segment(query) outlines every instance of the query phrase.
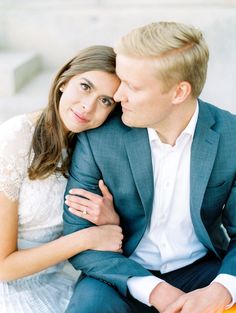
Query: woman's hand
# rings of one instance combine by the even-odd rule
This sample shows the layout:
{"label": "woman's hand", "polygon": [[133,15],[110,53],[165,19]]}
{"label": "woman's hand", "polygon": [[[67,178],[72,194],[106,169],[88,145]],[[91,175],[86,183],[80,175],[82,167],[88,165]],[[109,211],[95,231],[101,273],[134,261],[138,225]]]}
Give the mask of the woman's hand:
{"label": "woman's hand", "polygon": [[122,252],[122,244],[123,236],[121,227],[120,227],[116,225],[103,225],[101,226],[96,226],[87,228],[82,231],[84,231],[88,232],[88,236],[86,236],[86,238],[89,242],[88,243],[88,247],[89,245],[90,249],[104,251]]}
{"label": "woman's hand", "polygon": [[[108,224],[119,225],[120,221],[119,217],[114,208],[113,203],[113,197],[104,183],[103,180],[99,180],[99,187],[103,196],[101,196],[93,193],[82,189],[74,189],[70,190],[70,194],[66,196],[66,200],[65,202],[69,207],[69,211],[74,214],[87,220],[97,225],[103,225]],[[82,196],[83,198],[79,197]]]}

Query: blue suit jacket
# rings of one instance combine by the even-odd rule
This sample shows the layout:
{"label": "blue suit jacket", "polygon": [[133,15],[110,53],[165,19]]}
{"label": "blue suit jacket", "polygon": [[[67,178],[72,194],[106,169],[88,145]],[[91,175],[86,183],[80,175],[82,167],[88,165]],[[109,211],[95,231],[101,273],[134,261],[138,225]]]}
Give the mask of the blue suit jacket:
{"label": "blue suit jacket", "polygon": [[[79,134],[74,153],[66,193],[73,187],[83,188],[99,194],[98,180],[103,178],[114,197],[115,207],[121,219],[121,224],[125,237],[123,247],[124,251],[123,255],[110,252],[87,251],[74,256],[70,261],[76,269],[82,270],[85,274],[107,282],[117,288],[121,294],[126,295],[127,289],[127,278],[134,276],[145,276],[151,274],[137,263],[127,258],[135,249],[143,235],[151,216],[153,197],[153,177],[151,155],[147,130],[139,128],[129,128],[122,123],[119,115],[113,115],[106,123],[99,128]],[[236,275],[236,116],[199,100],[199,114],[191,150],[190,206],[192,221],[198,238],[207,248],[215,253],[222,261],[220,272]],[[64,216],[64,233],[67,234],[92,225],[88,222],[71,214],[65,205]]]}

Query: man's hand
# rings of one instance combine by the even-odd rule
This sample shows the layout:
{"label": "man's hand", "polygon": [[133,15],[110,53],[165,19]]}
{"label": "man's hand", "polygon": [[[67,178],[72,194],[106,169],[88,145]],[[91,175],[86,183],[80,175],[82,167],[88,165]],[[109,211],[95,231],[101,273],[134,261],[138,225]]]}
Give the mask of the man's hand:
{"label": "man's hand", "polygon": [[175,301],[168,306],[162,313],[222,313],[227,305],[232,301],[231,296],[227,289],[222,285],[215,282],[210,285],[204,288],[198,289],[194,291],[185,294],[181,296]]}
{"label": "man's hand", "polygon": [[177,288],[165,282],[161,282],[152,290],[149,301],[151,305],[155,307],[159,312],[163,312],[167,306],[176,301],[180,296],[184,295],[184,292]]}

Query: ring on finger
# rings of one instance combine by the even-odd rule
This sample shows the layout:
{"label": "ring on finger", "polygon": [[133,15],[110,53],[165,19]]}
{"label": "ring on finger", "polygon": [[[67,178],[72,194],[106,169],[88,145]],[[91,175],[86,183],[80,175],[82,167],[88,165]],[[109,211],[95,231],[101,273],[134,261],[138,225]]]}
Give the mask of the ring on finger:
{"label": "ring on finger", "polygon": [[87,210],[85,208],[82,212],[83,215],[86,215],[87,214]]}

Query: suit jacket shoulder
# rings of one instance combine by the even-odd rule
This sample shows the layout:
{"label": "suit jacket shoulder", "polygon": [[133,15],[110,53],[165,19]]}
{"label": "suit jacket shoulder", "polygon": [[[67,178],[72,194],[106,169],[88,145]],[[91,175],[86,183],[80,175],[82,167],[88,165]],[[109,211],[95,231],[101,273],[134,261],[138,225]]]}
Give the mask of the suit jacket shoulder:
{"label": "suit jacket shoulder", "polygon": [[211,116],[213,120],[212,130],[218,131],[223,134],[224,132],[227,133],[234,133],[235,135],[236,127],[236,115],[226,110],[224,110],[209,103],[199,100],[199,114],[201,114],[205,115],[205,111],[209,111],[208,112]]}

